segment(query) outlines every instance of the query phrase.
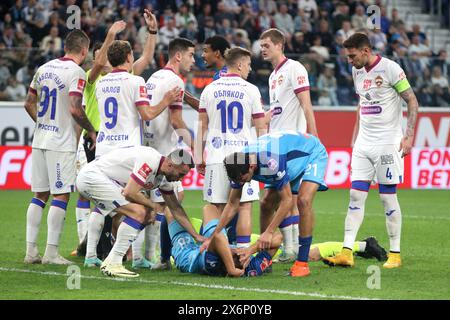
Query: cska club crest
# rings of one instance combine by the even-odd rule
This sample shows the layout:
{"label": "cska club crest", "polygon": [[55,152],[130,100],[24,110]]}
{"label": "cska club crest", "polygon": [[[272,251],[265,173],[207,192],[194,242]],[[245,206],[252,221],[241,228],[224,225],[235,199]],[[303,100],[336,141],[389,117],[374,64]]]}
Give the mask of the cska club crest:
{"label": "cska club crest", "polygon": [[372,80],[370,79],[365,79],[363,83],[363,88],[364,90],[368,90],[371,86]]}

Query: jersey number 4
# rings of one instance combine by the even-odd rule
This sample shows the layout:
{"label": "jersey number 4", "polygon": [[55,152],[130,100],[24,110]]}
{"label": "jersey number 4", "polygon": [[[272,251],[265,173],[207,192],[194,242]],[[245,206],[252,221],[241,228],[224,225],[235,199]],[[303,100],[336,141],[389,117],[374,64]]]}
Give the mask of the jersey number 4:
{"label": "jersey number 4", "polygon": [[[221,129],[222,133],[226,133],[227,129],[232,133],[237,134],[242,130],[243,126],[243,108],[241,103],[237,101],[232,101],[227,107],[226,100],[222,100],[217,106],[217,110],[220,110],[221,114]],[[235,109],[237,110],[236,115],[237,119],[235,124],[233,118],[235,114]]]}
{"label": "jersey number 4", "polygon": [[40,106],[42,109],[38,112],[37,117],[43,117],[46,113],[51,103],[51,108],[50,119],[53,120],[55,119],[56,110],[56,106],[57,90],[55,87],[51,92],[48,86],[43,86],[42,88]]}

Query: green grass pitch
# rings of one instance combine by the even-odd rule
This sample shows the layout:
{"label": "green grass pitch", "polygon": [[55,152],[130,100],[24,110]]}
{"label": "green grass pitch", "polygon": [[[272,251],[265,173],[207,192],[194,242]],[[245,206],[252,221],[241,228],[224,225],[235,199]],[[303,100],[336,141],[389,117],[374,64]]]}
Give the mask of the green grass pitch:
{"label": "green grass pitch", "polygon": [[[80,289],[68,289],[67,267],[37,265],[29,266],[24,264],[25,242],[26,210],[32,195],[29,191],[0,191],[0,299],[200,299],[240,300],[245,299],[445,299],[450,299],[450,279],[449,275],[450,261],[450,192],[444,191],[399,190],[399,199],[403,214],[402,247],[403,267],[385,271],[379,261],[356,258],[354,269],[330,268],[321,262],[311,263],[311,276],[302,279],[286,277],[291,264],[274,264],[273,273],[256,278],[219,278],[181,273],[177,270],[168,271],[141,271],[139,279],[120,281],[103,276],[98,269],[85,269],[82,265],[83,259],[69,257],[77,242],[74,208],[77,194],[73,194],[68,208],[64,231],[61,242],[60,254],[75,261],[81,270]],[[316,216],[313,242],[342,241],[344,222],[348,200],[348,190],[330,190],[317,195],[314,205]],[[388,248],[384,213],[376,190],[371,190],[366,206],[365,220],[358,236],[359,240],[373,234],[382,245]],[[184,206],[189,216],[200,217],[202,204],[200,191],[186,191]],[[372,265],[380,267],[380,289],[369,289],[367,284],[373,274],[368,272]],[[39,239],[39,247],[42,255],[45,248],[47,207],[43,217]],[[258,234],[258,205],[253,208],[253,231]]]}

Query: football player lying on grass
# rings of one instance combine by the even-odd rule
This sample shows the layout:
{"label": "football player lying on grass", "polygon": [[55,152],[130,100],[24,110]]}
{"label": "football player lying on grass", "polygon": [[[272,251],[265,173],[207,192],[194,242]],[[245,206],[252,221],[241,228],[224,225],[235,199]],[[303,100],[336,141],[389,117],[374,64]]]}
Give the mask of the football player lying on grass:
{"label": "football player lying on grass", "polygon": [[[272,239],[271,245],[268,250],[261,251],[255,256],[251,255],[257,252],[257,244],[244,249],[231,249],[228,243],[228,239],[224,230],[213,238],[207,250],[200,252],[200,248],[201,244],[197,244],[189,233],[172,217],[170,213],[166,212],[166,217],[169,224],[169,231],[173,246],[172,253],[176,267],[183,272],[202,274],[213,276],[224,276],[228,275],[233,277],[262,275],[264,271],[272,264],[272,257],[277,251],[282,241],[282,237],[280,233],[275,233]],[[212,205],[205,205],[203,209],[203,230],[202,234],[205,238],[211,236],[217,226],[220,217],[216,207]]]}

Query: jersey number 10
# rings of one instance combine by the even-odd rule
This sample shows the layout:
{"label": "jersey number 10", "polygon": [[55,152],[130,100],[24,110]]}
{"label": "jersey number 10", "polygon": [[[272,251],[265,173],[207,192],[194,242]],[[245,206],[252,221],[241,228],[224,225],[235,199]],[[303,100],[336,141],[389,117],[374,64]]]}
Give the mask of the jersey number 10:
{"label": "jersey number 10", "polygon": [[[221,132],[225,134],[228,128],[231,133],[236,134],[242,130],[243,126],[243,108],[241,103],[237,101],[232,101],[227,107],[226,100],[222,100],[217,106],[217,110],[220,110],[221,114]],[[237,117],[236,126],[233,122],[234,109],[237,109]]]}

